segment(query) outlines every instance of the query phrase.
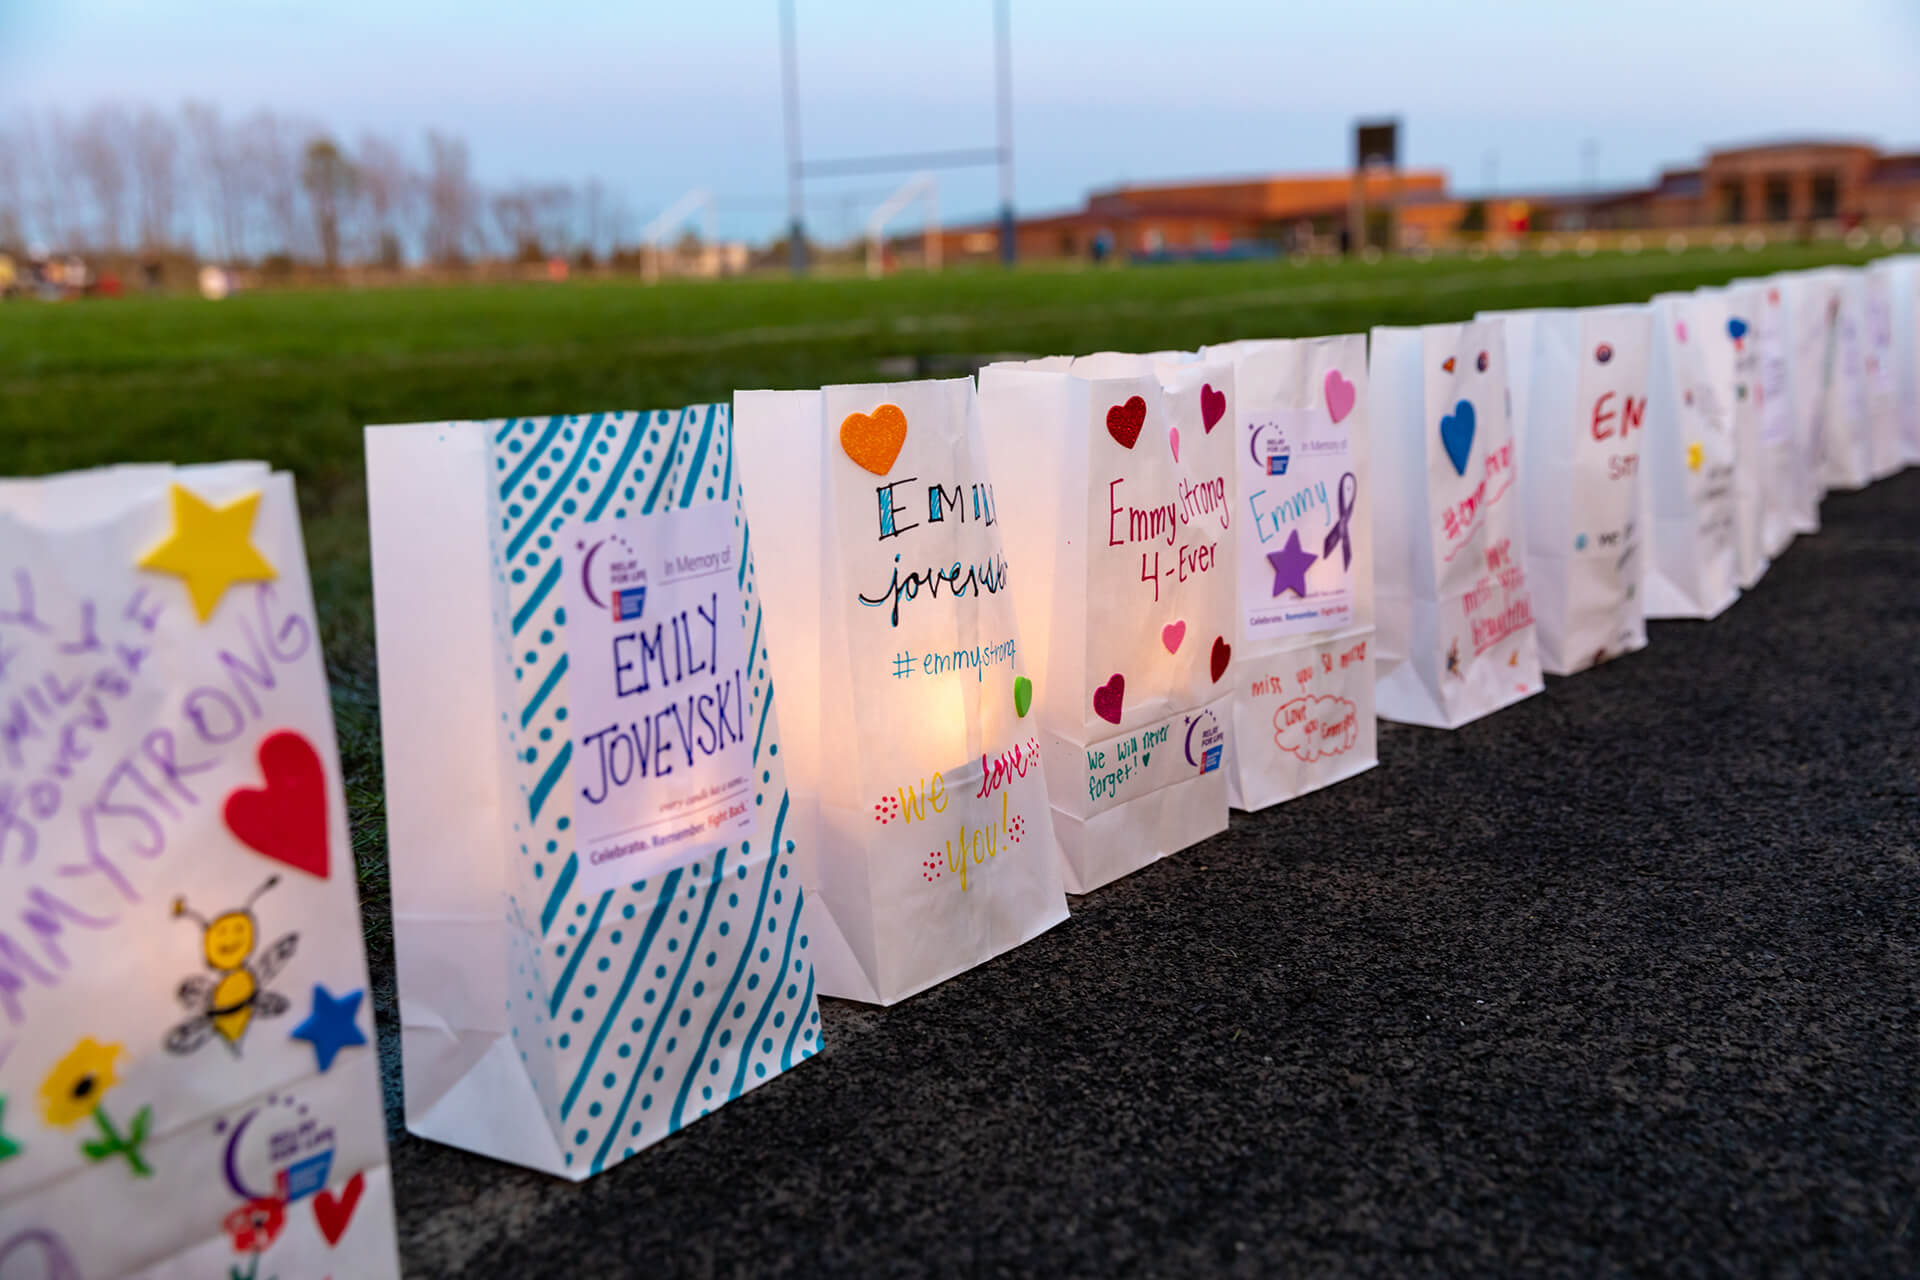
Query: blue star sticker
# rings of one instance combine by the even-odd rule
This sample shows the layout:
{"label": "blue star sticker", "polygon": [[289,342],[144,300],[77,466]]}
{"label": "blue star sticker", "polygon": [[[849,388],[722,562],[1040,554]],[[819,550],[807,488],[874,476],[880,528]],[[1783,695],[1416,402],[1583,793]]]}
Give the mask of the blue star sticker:
{"label": "blue star sticker", "polygon": [[1304,599],[1306,591],[1305,575],[1308,569],[1319,557],[1302,549],[1298,530],[1293,530],[1283,550],[1270,553],[1266,557],[1275,571],[1272,595],[1276,598],[1289,589]]}
{"label": "blue star sticker", "polygon": [[314,1047],[319,1071],[323,1073],[329,1070],[339,1051],[346,1047],[367,1044],[366,1038],[356,1025],[356,1014],[365,992],[358,989],[336,999],[323,987],[317,984],[313,988],[312,1009],[308,1017],[291,1032],[291,1038],[309,1041]]}

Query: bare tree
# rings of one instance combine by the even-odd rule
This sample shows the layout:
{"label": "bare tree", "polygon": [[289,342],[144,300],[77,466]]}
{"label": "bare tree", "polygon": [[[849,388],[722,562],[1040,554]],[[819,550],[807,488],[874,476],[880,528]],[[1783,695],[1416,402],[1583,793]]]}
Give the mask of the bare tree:
{"label": "bare tree", "polygon": [[535,202],[539,220],[541,242],[549,255],[565,256],[571,253],[579,238],[575,224],[576,194],[571,186],[564,184],[550,184],[536,189]]}
{"label": "bare tree", "polygon": [[398,147],[378,135],[362,134],[353,159],[365,205],[365,257],[387,267],[399,267],[405,256],[404,246],[410,235],[417,198],[418,181]]}
{"label": "bare tree", "polygon": [[142,248],[150,251],[168,247],[172,241],[175,223],[177,137],[172,122],[149,107],[141,113],[131,132],[131,157],[138,188],[139,239]]}
{"label": "bare tree", "polygon": [[24,246],[27,237],[23,150],[15,128],[0,129],[0,250],[16,250]]}
{"label": "bare tree", "polygon": [[518,261],[540,261],[546,256],[541,244],[535,191],[522,183],[498,192],[488,202],[502,256]]}
{"label": "bare tree", "polygon": [[71,137],[72,153],[94,204],[96,246],[115,252],[125,247],[130,199],[130,124],[123,108],[106,106],[94,109]]}
{"label": "bare tree", "polygon": [[242,169],[243,155],[221,119],[218,108],[209,103],[188,102],[182,112],[192,146],[194,169],[204,201],[208,227],[211,231],[214,254],[221,262],[234,263],[244,257],[247,209],[247,184]]}
{"label": "bare tree", "polygon": [[583,241],[586,252],[596,261],[604,259],[609,251],[604,242],[609,221],[609,209],[605,191],[598,178],[588,180],[583,186],[581,196]]}
{"label": "bare tree", "polygon": [[300,215],[301,165],[299,138],[302,134],[295,123],[265,110],[252,117],[243,128],[242,163],[249,176],[263,213],[271,252],[278,252],[292,259],[302,256],[303,240]]}
{"label": "bare tree", "polygon": [[475,228],[475,208],[479,200],[470,175],[470,161],[465,143],[456,138],[430,131],[427,138],[428,172],[426,195],[427,211],[426,245],[429,259],[441,265],[457,264],[465,260]]}
{"label": "bare tree", "polygon": [[351,164],[332,140],[323,136],[311,139],[305,149],[301,177],[324,265],[331,271],[339,266],[343,219],[355,196],[357,177]]}

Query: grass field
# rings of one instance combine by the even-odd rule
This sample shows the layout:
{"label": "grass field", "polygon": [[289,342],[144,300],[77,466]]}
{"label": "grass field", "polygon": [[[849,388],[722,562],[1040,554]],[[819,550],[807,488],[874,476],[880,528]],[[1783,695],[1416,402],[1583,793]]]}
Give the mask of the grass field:
{"label": "grass field", "polygon": [[797,283],[779,279],[641,286],[624,282],[243,295],[216,305],[186,298],[0,307],[0,433],[8,474],[30,474],[137,460],[265,459],[296,474],[330,668],[370,929],[377,947],[385,945],[384,836],[360,427],[380,423],[662,407],[728,397],[735,388],[807,386],[898,377],[903,357],[930,359],[1008,352],[1048,353],[1177,348],[1241,337],[1310,335],[1460,319],[1480,309],[1605,304],[1766,272],[1870,256],[1821,247],[1750,252],[1294,265],[1284,262],[1085,271],[1033,270]]}

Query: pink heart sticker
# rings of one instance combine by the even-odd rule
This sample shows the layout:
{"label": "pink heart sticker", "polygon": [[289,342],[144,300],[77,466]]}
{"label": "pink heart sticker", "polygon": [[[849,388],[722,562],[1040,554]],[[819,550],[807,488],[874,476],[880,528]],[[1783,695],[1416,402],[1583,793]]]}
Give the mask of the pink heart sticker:
{"label": "pink heart sticker", "polygon": [[1187,625],[1183,619],[1166,625],[1162,630],[1162,637],[1163,645],[1170,654],[1177,653],[1186,633]]}
{"label": "pink heart sticker", "polygon": [[1094,710],[1100,718],[1116,725],[1121,722],[1124,690],[1124,676],[1116,672],[1105,684],[1095,689],[1093,696]]}
{"label": "pink heart sticker", "polygon": [[1354,383],[1344,378],[1338,370],[1329,370],[1324,380],[1324,394],[1332,422],[1338,424],[1351,412],[1355,404],[1357,392]]}
{"label": "pink heart sticker", "polygon": [[1180,435],[1177,426],[1169,429],[1169,440],[1173,458],[1177,464],[1179,458]]}

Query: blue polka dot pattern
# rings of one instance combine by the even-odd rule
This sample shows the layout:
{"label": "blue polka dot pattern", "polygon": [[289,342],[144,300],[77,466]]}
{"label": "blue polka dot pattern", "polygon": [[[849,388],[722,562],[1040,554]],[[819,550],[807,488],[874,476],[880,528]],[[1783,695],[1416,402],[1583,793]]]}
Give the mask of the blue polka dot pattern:
{"label": "blue polka dot pattern", "polygon": [[[734,479],[728,406],[710,404],[677,411],[506,420],[490,424],[499,511],[494,548],[500,651],[510,656],[518,712],[506,725],[518,810],[508,913],[512,936],[508,1011],[513,1031],[572,1178],[586,1177],[642,1149],[820,1050],[820,1027],[799,894],[777,891],[793,852],[784,770],[779,759],[751,546]],[[737,514],[739,579],[755,691],[746,715],[757,767],[759,828],[752,838],[683,869],[593,896],[576,888],[578,864],[571,835],[571,740],[566,730],[567,660],[558,557],[546,537],[567,517],[618,520],[706,502],[728,503]]]}

